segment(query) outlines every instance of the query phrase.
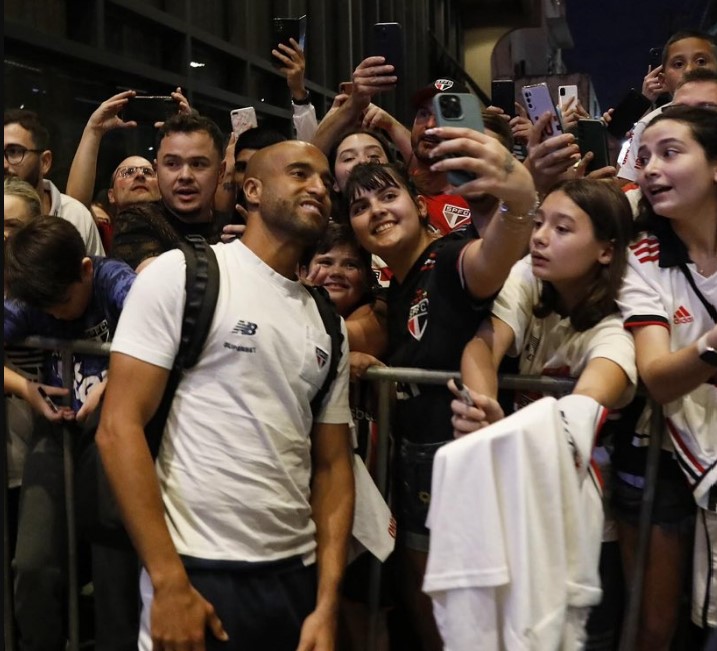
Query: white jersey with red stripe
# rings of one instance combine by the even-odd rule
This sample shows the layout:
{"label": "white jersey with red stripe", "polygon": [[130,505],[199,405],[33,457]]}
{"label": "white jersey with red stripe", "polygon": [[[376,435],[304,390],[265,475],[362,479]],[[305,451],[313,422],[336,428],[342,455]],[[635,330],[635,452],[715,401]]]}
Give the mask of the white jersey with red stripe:
{"label": "white jersey with red stripe", "polygon": [[[618,302],[628,329],[654,325],[667,328],[670,334],[671,351],[676,351],[693,343],[715,324],[679,265],[685,264],[700,292],[712,305],[717,305],[717,273],[707,278],[701,276],[689,258],[682,242],[670,230],[659,236],[644,233],[629,247],[628,268]],[[688,480],[698,505],[707,509],[708,491],[717,481],[717,373],[712,380],[664,406],[668,429],[679,463]],[[644,442],[649,439],[649,406],[638,423],[637,439]]]}

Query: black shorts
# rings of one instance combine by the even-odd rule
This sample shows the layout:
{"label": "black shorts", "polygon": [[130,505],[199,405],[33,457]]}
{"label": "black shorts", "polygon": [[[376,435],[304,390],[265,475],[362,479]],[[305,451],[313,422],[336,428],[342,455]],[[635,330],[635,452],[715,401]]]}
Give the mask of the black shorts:
{"label": "black shorts", "polygon": [[447,441],[435,443],[414,443],[402,440],[400,446],[397,463],[397,471],[395,491],[397,530],[398,541],[411,549],[428,552],[429,531],[425,524],[430,503],[433,461],[437,452]]}

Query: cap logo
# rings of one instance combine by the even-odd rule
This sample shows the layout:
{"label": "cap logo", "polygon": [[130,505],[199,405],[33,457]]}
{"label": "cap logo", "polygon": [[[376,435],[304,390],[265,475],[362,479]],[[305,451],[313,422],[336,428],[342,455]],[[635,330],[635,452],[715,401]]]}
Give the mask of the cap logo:
{"label": "cap logo", "polygon": [[453,87],[454,83],[451,79],[438,79],[434,82],[434,86],[438,91],[443,92],[448,90]]}

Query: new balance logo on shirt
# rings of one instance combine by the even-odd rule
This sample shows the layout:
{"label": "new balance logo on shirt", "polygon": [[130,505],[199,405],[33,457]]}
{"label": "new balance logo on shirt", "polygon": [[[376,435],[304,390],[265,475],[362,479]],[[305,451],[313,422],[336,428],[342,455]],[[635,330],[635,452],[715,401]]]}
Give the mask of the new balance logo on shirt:
{"label": "new balance logo on shirt", "polygon": [[232,334],[253,335],[255,334],[258,326],[254,323],[241,320],[237,322],[237,323],[232,330]]}
{"label": "new balance logo on shirt", "polygon": [[683,305],[678,307],[673,316],[673,324],[684,324],[689,323],[694,321],[693,317],[690,313]]}

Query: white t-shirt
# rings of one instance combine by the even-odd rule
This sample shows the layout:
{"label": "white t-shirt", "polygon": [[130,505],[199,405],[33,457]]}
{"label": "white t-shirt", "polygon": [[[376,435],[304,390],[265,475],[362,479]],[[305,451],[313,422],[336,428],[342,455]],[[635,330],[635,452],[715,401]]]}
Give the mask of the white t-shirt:
{"label": "white t-shirt", "polygon": [[72,197],[62,193],[51,181],[44,179],[43,184],[44,189],[50,193],[51,199],[50,214],[63,218],[73,224],[80,233],[85,243],[88,256],[106,256],[102,243],[99,231],[90,212],[83,204]]}
{"label": "white t-shirt", "polygon": [[[654,235],[643,234],[629,249],[628,268],[618,302],[628,329],[649,325],[661,325],[669,330],[671,350],[676,351],[693,343],[703,334],[713,327],[714,323],[678,265],[679,261],[685,262],[697,286],[707,301],[717,306],[717,273],[707,278],[698,273],[695,265],[682,255],[673,235],[661,241]],[[708,489],[717,482],[717,387],[713,378],[712,384],[707,382],[663,407],[675,453],[699,506],[707,509]],[[638,422],[638,434],[646,441],[649,436],[650,411],[648,406]]]}
{"label": "white t-shirt", "polygon": [[[569,378],[578,378],[590,361],[596,358],[606,358],[618,364],[628,377],[630,384],[620,402],[620,407],[628,404],[632,398],[637,384],[637,372],[635,362],[634,342],[632,336],[624,330],[622,319],[618,313],[606,317],[587,331],[581,332],[574,330],[568,318],[561,318],[556,312],[541,320],[534,316],[532,311],[540,296],[540,283],[532,273],[530,258],[527,256],[514,265],[492,308],[493,315],[505,322],[513,331],[516,340],[507,354],[514,357],[519,356],[519,372],[524,375],[546,375]],[[541,394],[515,398],[518,406],[523,406]]]}
{"label": "white t-shirt", "polygon": [[442,446],[435,456],[428,524],[431,530],[431,543],[423,589],[433,600],[434,615],[448,651],[497,651],[501,649],[581,649],[585,639],[584,627],[590,607],[600,602],[599,561],[603,518],[599,486],[589,468],[591,445],[607,411],[591,398],[571,395],[560,399],[544,398],[484,429]]}
{"label": "white t-shirt", "polygon": [[[310,433],[313,422],[310,403],[328,371],[331,343],[313,298],[299,282],[286,279],[268,266],[238,240],[228,245],[214,245],[221,274],[220,290],[211,329],[198,363],[185,374],[174,397],[156,465],[169,527],[178,553],[200,559],[244,561],[272,561],[300,555],[312,563],[316,546],[310,503]],[[112,349],[167,369],[171,367],[178,346],[184,301],[185,267],[183,254],[177,250],[164,254],[139,275],[129,295],[112,344]],[[315,422],[348,424],[348,348],[345,327],[342,321],[344,340],[337,375]]]}

